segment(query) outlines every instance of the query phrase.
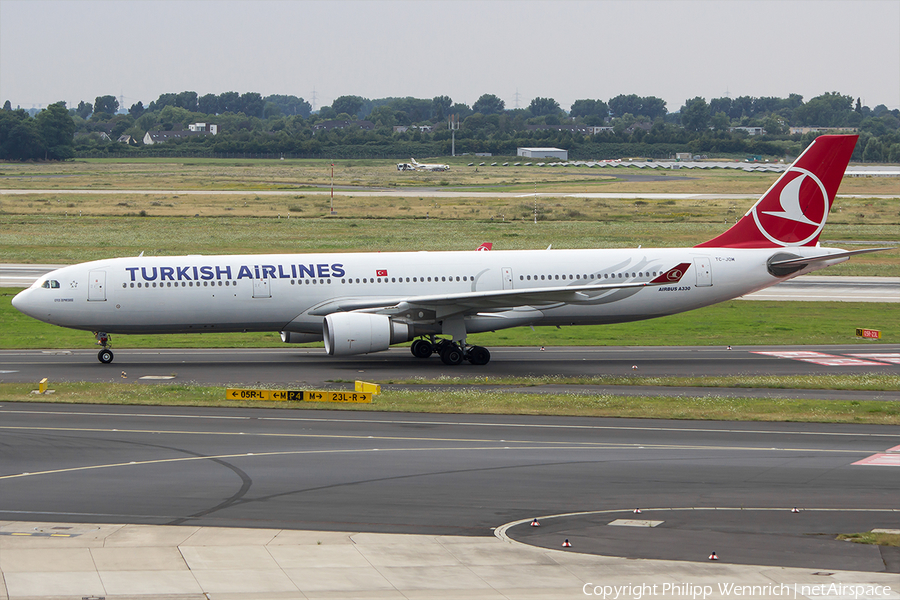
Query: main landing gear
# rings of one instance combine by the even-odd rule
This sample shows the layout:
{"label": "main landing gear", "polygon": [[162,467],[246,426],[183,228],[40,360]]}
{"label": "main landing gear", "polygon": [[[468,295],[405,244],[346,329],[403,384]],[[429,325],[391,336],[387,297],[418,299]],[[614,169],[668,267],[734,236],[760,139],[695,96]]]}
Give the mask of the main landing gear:
{"label": "main landing gear", "polygon": [[106,364],[112,363],[114,356],[113,352],[110,350],[111,342],[111,338],[106,332],[95,332],[95,336],[97,340],[98,345],[102,346],[102,348],[98,354],[98,358],[101,363]]}
{"label": "main landing gear", "polygon": [[432,354],[437,353],[444,364],[452,366],[461,364],[465,359],[474,365],[486,365],[490,360],[490,353],[488,349],[480,346],[470,346],[445,339],[440,339],[431,341],[421,338],[414,341],[410,347],[411,353],[418,358],[429,358]]}

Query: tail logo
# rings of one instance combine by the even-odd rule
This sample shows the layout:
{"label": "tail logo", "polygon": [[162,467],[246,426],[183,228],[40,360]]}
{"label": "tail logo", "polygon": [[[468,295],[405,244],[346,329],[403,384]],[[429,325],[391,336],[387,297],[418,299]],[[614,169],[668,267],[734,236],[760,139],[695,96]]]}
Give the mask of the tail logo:
{"label": "tail logo", "polygon": [[676,268],[666,273],[666,276],[669,281],[676,282],[680,281],[683,275],[683,271],[677,268]]}
{"label": "tail logo", "polygon": [[[775,185],[781,184],[780,189],[772,188],[766,195],[752,210],[754,220],[761,233],[770,241],[781,246],[803,245],[817,237],[824,227],[829,210],[829,199],[824,185],[816,175],[805,169],[797,167],[791,167],[786,174],[797,173],[795,177],[783,177]],[[776,208],[779,210],[761,210],[765,208]]]}

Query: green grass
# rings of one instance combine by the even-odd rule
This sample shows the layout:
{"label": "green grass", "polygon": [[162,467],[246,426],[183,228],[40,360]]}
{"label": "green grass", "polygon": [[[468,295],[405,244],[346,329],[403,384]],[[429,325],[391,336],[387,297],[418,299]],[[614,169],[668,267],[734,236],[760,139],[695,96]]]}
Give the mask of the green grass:
{"label": "green grass", "polygon": [[794,375],[786,376],[764,375],[668,377],[618,376],[572,377],[555,376],[533,377],[442,377],[435,379],[418,378],[410,379],[375,379],[375,383],[383,384],[422,385],[496,386],[535,387],[547,385],[576,385],[633,386],[746,388],[832,390],[900,391],[900,375],[880,373],[839,375]]}
{"label": "green grass", "polygon": [[[487,346],[655,346],[672,345],[705,346],[789,344],[795,345],[856,344],[862,349],[900,341],[900,312],[895,305],[872,303],[743,301],[735,300],[685,313],[633,323],[555,328],[545,327],[524,327],[470,335],[470,343]],[[13,308],[10,302],[19,289],[0,288],[0,347],[5,349],[88,348],[94,342],[91,333],[53,326],[28,317]],[[215,333],[148,335],[115,335],[114,348],[242,348],[283,346],[278,332],[259,333]],[[880,329],[883,337],[880,341],[861,340],[854,336],[857,327]]]}
{"label": "green grass", "polygon": [[878,545],[885,546],[900,547],[900,535],[896,534],[878,533],[871,532],[867,532],[850,534],[841,534],[837,536],[836,540],[848,540],[857,543]]}
{"label": "green grass", "polygon": [[512,393],[471,389],[430,393],[412,390],[386,390],[370,404],[352,406],[327,403],[239,402],[225,400],[225,387],[208,387],[188,385],[154,385],[83,383],[52,384],[55,394],[39,397],[31,394],[34,384],[0,384],[0,400],[31,402],[36,400],[61,403],[124,404],[129,405],[247,407],[297,409],[316,409],[475,414],[557,415],[670,419],[812,422],[899,425],[900,421],[900,402],[854,401],[790,400],[720,397],[621,397],[606,395]]}
{"label": "green grass", "polygon": [[[102,216],[20,215],[0,214],[0,255],[2,262],[68,264],[118,256],[157,255],[328,252],[473,250],[485,242],[493,242],[495,250],[570,248],[689,247],[713,237],[725,229],[721,221],[693,222],[646,222],[630,214],[607,222],[579,221],[501,222],[482,219],[456,220],[413,218],[308,218],[304,215],[327,210],[327,204],[311,208],[303,205],[304,213],[291,213],[289,208],[307,200],[286,199],[281,218],[271,211],[262,212],[268,217],[211,217],[207,218]],[[900,246],[893,250],[857,256],[847,262],[819,273],[832,275],[900,276]],[[876,241],[897,240],[897,225],[829,224],[823,244],[842,246],[841,240]],[[289,214],[303,214],[304,218],[284,218]],[[138,215],[138,206],[128,206],[128,210]],[[865,245],[843,245],[854,250]],[[145,208],[151,214],[156,208]]]}

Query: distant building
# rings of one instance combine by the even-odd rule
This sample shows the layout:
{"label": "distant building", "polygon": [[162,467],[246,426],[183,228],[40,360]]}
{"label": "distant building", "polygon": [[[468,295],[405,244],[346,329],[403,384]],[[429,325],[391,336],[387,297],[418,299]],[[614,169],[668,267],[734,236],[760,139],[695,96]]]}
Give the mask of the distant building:
{"label": "distant building", "polygon": [[188,130],[177,130],[165,131],[159,130],[157,131],[147,131],[143,139],[143,143],[146,145],[151,145],[165,142],[177,139],[182,139],[191,137],[195,137],[206,134],[202,132],[196,132]]}
{"label": "distant building", "polygon": [[167,131],[161,130],[146,132],[142,142],[146,145],[151,145],[176,139],[180,139],[205,135],[216,135],[218,131],[216,124],[199,123],[189,124],[189,130],[184,130],[180,129]]}
{"label": "distant building", "polygon": [[432,133],[433,127],[429,125],[417,126],[419,125],[412,125],[408,126],[393,126],[393,133],[403,133],[410,130],[418,130],[424,133]]}
{"label": "distant building", "polygon": [[857,133],[859,128],[845,127],[790,127],[790,134],[793,135],[811,133],[809,132],[818,133]]}
{"label": "distant building", "polygon": [[750,136],[763,135],[767,132],[761,127],[731,127],[728,132],[736,132],[734,131],[744,132]]}
{"label": "distant building", "polygon": [[350,120],[329,120],[319,122],[313,125],[314,134],[317,131],[329,131],[335,129],[343,129],[348,127],[355,126],[366,131],[371,131],[376,128],[375,124],[370,121],[366,120],[348,121]]}
{"label": "distant building", "polygon": [[517,150],[517,156],[520,156],[530,158],[557,158],[563,160],[568,160],[568,150],[549,147],[519,147]]}
{"label": "distant building", "polygon": [[189,131],[196,132],[209,133],[213,135],[217,135],[217,125],[215,124],[199,123],[189,124]]}

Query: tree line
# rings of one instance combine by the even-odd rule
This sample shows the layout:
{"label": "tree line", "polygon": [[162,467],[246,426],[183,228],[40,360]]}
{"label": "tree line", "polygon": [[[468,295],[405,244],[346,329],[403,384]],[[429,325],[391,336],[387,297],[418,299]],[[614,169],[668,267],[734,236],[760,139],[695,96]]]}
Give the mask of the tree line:
{"label": "tree line", "polygon": [[[455,135],[457,153],[489,152],[496,155],[514,155],[520,146],[557,146],[569,150],[570,157],[578,159],[635,156],[664,158],[685,150],[698,154],[783,156],[798,154],[818,133],[791,133],[790,127],[855,128],[861,132],[853,160],[877,162],[900,162],[900,109],[888,110],[883,104],[871,109],[848,95],[831,92],[804,101],[801,96],[689,99],[675,112],[669,112],[665,101],[658,97],[621,94],[609,99],[578,99],[565,111],[553,97],[535,97],[527,108],[507,108],[498,95],[484,94],[470,106],[443,96],[426,99],[407,97],[372,99],[351,95],[342,96],[314,113],[309,102],[297,96],[229,92],[201,96],[192,91],[163,94],[146,106],[139,101],[124,111],[115,96],[101,96],[70,109],[61,101],[31,116],[28,111],[12,109],[8,100],[0,113],[0,160],[65,160],[78,155],[187,153],[210,155],[258,154],[329,158],[395,158],[449,155],[452,139],[447,120],[452,116],[461,123]],[[187,137],[152,146],[142,144],[147,131],[186,129],[190,123],[216,123],[219,135]],[[763,128],[766,133],[752,136],[749,128]],[[406,131],[395,131],[395,126],[407,126]],[[329,121],[341,122],[336,128]]]}

